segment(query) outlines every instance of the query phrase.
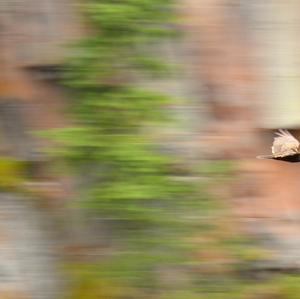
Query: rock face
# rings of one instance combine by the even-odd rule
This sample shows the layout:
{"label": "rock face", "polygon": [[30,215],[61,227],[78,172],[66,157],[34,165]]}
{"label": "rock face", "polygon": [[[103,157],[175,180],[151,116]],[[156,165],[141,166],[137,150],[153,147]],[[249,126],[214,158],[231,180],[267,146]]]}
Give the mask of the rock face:
{"label": "rock face", "polygon": [[300,43],[296,37],[299,30],[300,20],[295,15],[299,8],[299,1],[285,1],[276,0],[268,3],[257,0],[251,1],[205,0],[189,0],[185,6],[189,16],[190,30],[194,40],[198,40],[195,64],[198,68],[197,78],[201,87],[199,98],[206,108],[206,124],[204,124],[204,134],[199,135],[199,143],[204,157],[211,159],[233,159],[239,167],[231,195],[236,216],[248,229],[259,237],[264,245],[274,251],[274,257],[278,268],[300,268],[299,243],[300,220],[299,222],[300,208],[299,194],[300,190],[300,165],[291,165],[276,161],[259,161],[254,158],[261,153],[270,153],[274,130],[281,128],[293,129],[292,133],[298,138],[300,137],[299,105],[299,55]]}
{"label": "rock face", "polygon": [[28,0],[24,1],[14,0],[2,0],[0,5],[1,25],[2,30],[1,39],[2,47],[4,44],[5,55],[12,58],[10,63],[18,66],[47,65],[55,65],[61,62],[65,53],[63,45],[73,40],[79,32],[78,24],[80,24],[76,16],[74,6],[75,3],[71,0]]}
{"label": "rock face", "polygon": [[3,298],[15,298],[50,299],[57,298],[59,287],[59,276],[56,269],[57,263],[56,247],[51,235],[53,232],[51,229],[49,217],[42,212],[36,209],[30,200],[15,194],[0,193],[0,240],[1,244],[0,249],[0,297]]}
{"label": "rock face", "polygon": [[[64,58],[63,46],[78,37],[80,23],[75,15],[73,0],[30,0],[26,1],[14,0],[2,0],[0,6],[0,23],[1,27],[0,40],[0,65],[1,69],[0,78],[0,157],[6,157],[27,162],[34,162],[33,169],[29,169],[30,175],[38,169],[38,174],[34,177],[43,180],[44,166],[39,164],[44,161],[40,154],[48,143],[30,135],[32,131],[36,131],[67,125],[66,117],[61,113],[64,105],[64,95],[58,83],[54,80],[57,76],[56,66],[60,65]],[[58,228],[52,228],[55,222],[51,217],[51,212],[37,208],[30,199],[11,193],[0,193],[0,299],[23,299],[50,299],[59,298],[58,293],[63,287],[57,271],[57,246],[59,242],[54,234],[58,234]],[[28,187],[29,191],[38,194],[36,185]],[[52,185],[49,189],[54,194]]]}

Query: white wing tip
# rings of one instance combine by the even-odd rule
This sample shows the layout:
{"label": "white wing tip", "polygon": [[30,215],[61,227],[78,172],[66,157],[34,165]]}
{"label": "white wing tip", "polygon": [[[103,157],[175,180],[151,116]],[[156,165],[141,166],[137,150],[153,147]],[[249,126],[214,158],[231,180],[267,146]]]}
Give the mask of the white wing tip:
{"label": "white wing tip", "polygon": [[255,157],[258,159],[271,159],[275,158],[271,155],[259,155]]}
{"label": "white wing tip", "polygon": [[278,129],[278,133],[277,131],[275,134],[283,137],[286,136],[292,136],[290,132],[288,130],[284,129]]}

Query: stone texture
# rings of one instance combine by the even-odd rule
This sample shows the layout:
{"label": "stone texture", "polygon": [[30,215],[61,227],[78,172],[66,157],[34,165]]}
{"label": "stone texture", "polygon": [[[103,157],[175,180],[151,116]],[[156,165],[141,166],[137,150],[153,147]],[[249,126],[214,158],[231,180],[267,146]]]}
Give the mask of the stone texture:
{"label": "stone texture", "polygon": [[24,298],[35,299],[52,299],[57,298],[60,283],[57,268],[58,256],[57,245],[54,241],[50,224],[50,219],[43,212],[36,209],[30,199],[12,194],[1,193],[0,198],[0,294],[8,294],[6,298],[21,298],[23,297],[14,297],[14,294],[22,294]]}

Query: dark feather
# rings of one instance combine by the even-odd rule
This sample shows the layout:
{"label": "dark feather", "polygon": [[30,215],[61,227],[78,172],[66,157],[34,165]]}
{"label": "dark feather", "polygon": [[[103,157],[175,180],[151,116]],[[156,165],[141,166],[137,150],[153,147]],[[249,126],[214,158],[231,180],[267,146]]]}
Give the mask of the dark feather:
{"label": "dark feather", "polygon": [[272,159],[284,161],[286,162],[289,162],[293,163],[300,162],[300,154],[296,154],[292,155],[283,157],[277,157]]}
{"label": "dark feather", "polygon": [[271,155],[263,155],[257,156],[257,159],[269,159],[278,160],[282,161],[289,162],[293,163],[300,162],[300,154],[293,154],[295,155],[291,155],[282,157],[275,157]]}

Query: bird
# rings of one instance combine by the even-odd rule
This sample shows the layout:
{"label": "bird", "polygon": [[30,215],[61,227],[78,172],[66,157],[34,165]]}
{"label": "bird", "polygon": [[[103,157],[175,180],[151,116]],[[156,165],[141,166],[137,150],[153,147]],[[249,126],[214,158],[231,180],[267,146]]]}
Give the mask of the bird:
{"label": "bird", "polygon": [[270,155],[261,155],[256,157],[259,159],[269,159],[278,160],[282,161],[295,163],[296,162],[300,162],[300,144],[298,140],[288,131],[287,130],[279,129],[275,134],[274,140],[271,148],[272,150],[272,154]]}

